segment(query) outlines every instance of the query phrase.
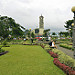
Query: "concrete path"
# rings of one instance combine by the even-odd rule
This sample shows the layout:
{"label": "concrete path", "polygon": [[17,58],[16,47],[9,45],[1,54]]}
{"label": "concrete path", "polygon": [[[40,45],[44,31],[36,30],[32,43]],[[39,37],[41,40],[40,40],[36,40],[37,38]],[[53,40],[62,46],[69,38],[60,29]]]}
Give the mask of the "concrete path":
{"label": "concrete path", "polygon": [[62,51],[66,54],[73,58],[73,51],[71,50],[69,50],[65,48],[59,46],[59,44],[56,44],[57,48]]}

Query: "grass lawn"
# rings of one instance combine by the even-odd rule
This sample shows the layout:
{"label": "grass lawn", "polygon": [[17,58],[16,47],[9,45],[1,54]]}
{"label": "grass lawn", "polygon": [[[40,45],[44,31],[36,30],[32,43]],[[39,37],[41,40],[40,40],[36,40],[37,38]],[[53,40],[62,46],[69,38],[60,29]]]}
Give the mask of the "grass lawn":
{"label": "grass lawn", "polygon": [[10,52],[4,55],[0,56],[0,75],[65,75],[67,74],[63,74],[65,73],[53,64],[53,58],[43,49],[39,46],[32,46],[18,45],[12,45],[9,47],[4,47],[3,49],[7,50]]}

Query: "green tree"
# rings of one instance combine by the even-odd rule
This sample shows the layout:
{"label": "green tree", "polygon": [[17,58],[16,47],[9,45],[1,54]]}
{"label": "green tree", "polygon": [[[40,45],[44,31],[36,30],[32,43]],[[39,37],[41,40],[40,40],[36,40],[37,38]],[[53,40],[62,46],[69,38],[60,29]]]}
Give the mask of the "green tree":
{"label": "green tree", "polygon": [[19,24],[16,23],[15,20],[10,17],[4,16],[0,16],[0,36],[2,36],[4,38],[8,37],[9,34],[16,36],[22,36],[23,35],[23,31],[21,30],[25,30],[25,28]]}
{"label": "green tree", "polygon": [[66,28],[67,31],[69,28],[72,29],[72,23],[75,21],[73,20],[69,20],[64,23],[67,24],[63,26]]}
{"label": "green tree", "polygon": [[46,32],[50,31],[50,29],[46,29],[46,30],[43,31]]}
{"label": "green tree", "polygon": [[47,34],[50,30],[51,29],[46,29],[45,31],[44,29],[44,33],[43,36],[45,37],[49,36]]}
{"label": "green tree", "polygon": [[30,39],[30,32],[29,30],[27,34],[28,36]]}
{"label": "green tree", "polygon": [[[72,36],[72,29],[73,31],[72,23],[75,21],[73,20],[69,20],[64,23],[67,24],[63,26],[67,29],[65,30],[67,30],[71,29],[70,34],[71,38]],[[68,32],[68,34],[69,34],[69,33]]]}
{"label": "green tree", "polygon": [[47,33],[45,32],[43,36],[46,37],[47,37]]}
{"label": "green tree", "polygon": [[13,26],[12,35],[16,37],[18,36],[22,36],[23,34],[23,32],[20,28],[14,27]]}
{"label": "green tree", "polygon": [[67,32],[59,32],[60,37],[66,36],[65,37],[69,36],[69,33]]}
{"label": "green tree", "polygon": [[55,31],[54,33],[53,31],[52,35],[56,35]]}

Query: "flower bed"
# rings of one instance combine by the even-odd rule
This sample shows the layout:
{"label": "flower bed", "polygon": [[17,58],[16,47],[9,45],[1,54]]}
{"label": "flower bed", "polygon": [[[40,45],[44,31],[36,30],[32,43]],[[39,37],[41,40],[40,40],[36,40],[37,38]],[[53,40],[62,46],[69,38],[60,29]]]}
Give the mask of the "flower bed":
{"label": "flower bed", "polygon": [[42,44],[39,45],[43,48],[46,47]]}
{"label": "flower bed", "polygon": [[75,75],[75,71],[70,67],[65,65],[66,64],[62,64],[58,59],[59,58],[54,58],[54,59],[53,63],[61,69],[68,75]]}
{"label": "flower bed", "polygon": [[5,52],[1,52],[0,55],[0,56],[5,54],[9,52],[7,51],[3,51]]}
{"label": "flower bed", "polygon": [[58,58],[61,63],[63,63],[68,66],[74,68],[75,66],[75,60],[61,51],[62,50],[55,49],[51,50],[58,55]]}
{"label": "flower bed", "polygon": [[[60,53],[62,53],[62,52],[59,53],[58,50],[57,51],[55,51],[56,53],[53,52],[51,51],[48,51],[49,53],[54,58],[54,61],[53,62],[57,66],[64,71],[67,75],[75,75],[75,70],[73,70],[73,67],[70,67],[72,65],[72,61],[69,62],[68,60],[69,63],[66,65],[64,64],[64,62],[62,64],[58,58],[59,58],[58,55],[61,56],[62,54],[60,54]],[[69,67],[68,64],[70,63],[71,64]],[[71,60],[73,60],[70,58]],[[64,59],[62,59],[64,61]],[[56,54],[56,53],[58,53]],[[57,55],[57,54],[59,54]],[[65,58],[65,57],[64,57]],[[68,58],[67,58],[68,59]],[[70,62],[71,62],[71,63]]]}
{"label": "flower bed", "polygon": [[51,56],[55,58],[59,57],[58,56],[57,54],[51,51],[48,51]]}

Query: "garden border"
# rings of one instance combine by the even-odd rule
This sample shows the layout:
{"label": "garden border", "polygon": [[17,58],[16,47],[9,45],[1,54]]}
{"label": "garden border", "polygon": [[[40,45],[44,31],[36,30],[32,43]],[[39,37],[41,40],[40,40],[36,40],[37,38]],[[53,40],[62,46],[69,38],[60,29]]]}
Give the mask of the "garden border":
{"label": "garden border", "polygon": [[9,52],[10,51],[4,51],[6,52],[2,52],[1,51],[0,56],[5,54]]}

